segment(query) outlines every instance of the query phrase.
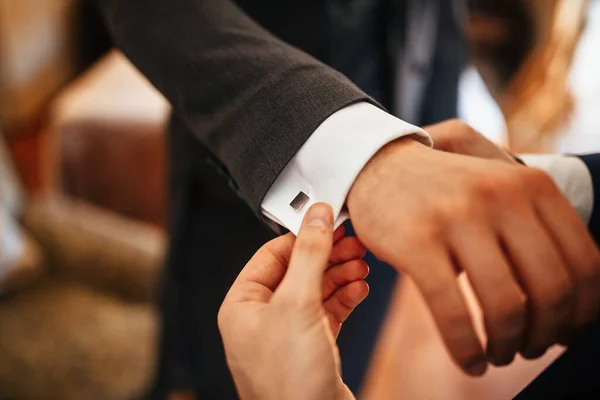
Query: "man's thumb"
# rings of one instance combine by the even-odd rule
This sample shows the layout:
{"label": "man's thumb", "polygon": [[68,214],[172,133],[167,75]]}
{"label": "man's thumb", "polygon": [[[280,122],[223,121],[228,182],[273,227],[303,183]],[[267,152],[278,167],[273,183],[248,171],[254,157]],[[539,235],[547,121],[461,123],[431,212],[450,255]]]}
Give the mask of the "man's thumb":
{"label": "man's thumb", "polygon": [[328,261],[333,247],[333,212],[330,206],[324,203],[315,203],[307,212],[305,216],[293,249],[289,267],[278,290],[287,294],[320,299],[323,275],[328,266]]}

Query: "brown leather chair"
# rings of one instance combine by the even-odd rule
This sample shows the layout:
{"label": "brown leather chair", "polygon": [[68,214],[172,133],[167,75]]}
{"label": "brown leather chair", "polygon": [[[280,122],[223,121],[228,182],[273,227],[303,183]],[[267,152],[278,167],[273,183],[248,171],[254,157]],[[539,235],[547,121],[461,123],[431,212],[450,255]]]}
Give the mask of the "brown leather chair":
{"label": "brown leather chair", "polygon": [[129,62],[119,51],[112,51],[66,89],[53,103],[50,113],[51,122],[46,137],[49,142],[45,147],[52,150],[46,153],[45,174],[51,192],[59,191],[67,196],[83,200],[125,216],[163,226],[165,213],[165,129],[170,109],[167,102]]}
{"label": "brown leather chair", "polygon": [[164,220],[164,128],[170,110],[167,103],[118,52],[112,52],[64,90],[50,107],[50,124],[45,130],[41,144],[43,190],[26,199],[20,219],[40,250],[45,274],[0,301],[0,395],[23,400],[41,398],[61,400],[126,400],[142,398],[155,373],[158,320],[154,306],[155,291],[162,264],[165,247]]}

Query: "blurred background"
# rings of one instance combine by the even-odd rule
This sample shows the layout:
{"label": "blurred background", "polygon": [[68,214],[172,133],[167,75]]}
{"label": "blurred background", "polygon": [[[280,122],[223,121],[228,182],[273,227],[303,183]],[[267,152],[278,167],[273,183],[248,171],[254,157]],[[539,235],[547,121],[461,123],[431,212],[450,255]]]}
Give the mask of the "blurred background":
{"label": "blurred background", "polygon": [[[160,276],[165,244],[165,131],[170,111],[169,104],[112,45],[97,14],[80,0],[0,0],[0,400],[141,399],[153,378],[159,321],[154,306],[154,292]],[[460,82],[459,115],[483,133],[515,152],[600,152],[600,54],[594,47],[600,40],[600,2],[595,0],[470,0],[465,14],[460,16],[471,55]],[[479,399],[509,399],[562,351],[558,347],[536,362],[519,361],[507,368],[493,369],[482,380],[464,377],[447,356],[422,300],[409,279],[402,279],[381,336],[363,397],[377,399]],[[429,385],[433,376],[438,385]]]}

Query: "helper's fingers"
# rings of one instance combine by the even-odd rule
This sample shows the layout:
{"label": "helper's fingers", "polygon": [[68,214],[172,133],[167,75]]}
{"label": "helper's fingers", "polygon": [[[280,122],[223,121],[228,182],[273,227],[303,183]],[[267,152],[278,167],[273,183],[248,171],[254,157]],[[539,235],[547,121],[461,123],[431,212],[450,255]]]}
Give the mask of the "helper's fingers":
{"label": "helper's fingers", "polygon": [[491,141],[463,121],[454,119],[446,121],[432,126],[425,127],[424,130],[431,134],[434,144],[434,149],[454,153],[473,156],[480,158],[493,159],[510,163],[516,163],[516,161],[508,152]]}
{"label": "helper's fingers", "polygon": [[260,248],[242,270],[230,289],[225,301],[240,301],[241,298],[245,301],[267,301],[283,279],[296,237],[291,232],[268,242]]}
{"label": "helper's fingers", "polygon": [[366,253],[366,248],[360,241],[357,237],[345,237],[336,243],[335,243],[332,250],[329,260],[331,265],[340,264],[353,259],[360,259],[364,257]]}
{"label": "helper's fingers", "polygon": [[333,242],[334,244],[341,240],[345,235],[345,229],[344,225],[340,225],[334,232],[333,237]]}
{"label": "helper's fingers", "polygon": [[[252,301],[268,301],[271,295],[282,281],[290,261],[292,251],[296,238],[292,233],[287,233],[268,242],[260,248],[242,270],[230,290],[229,298],[235,297],[238,300],[242,295],[244,299]],[[355,254],[359,251],[356,244],[351,240],[348,244],[344,239],[345,229],[342,224],[333,234],[333,242],[341,246],[337,253],[342,259],[345,254]],[[265,288],[269,290],[257,289],[257,285]]]}
{"label": "helper's fingers", "polygon": [[526,318],[526,297],[517,283],[496,237],[488,228],[467,222],[451,235],[451,240],[458,260],[468,276],[482,309],[488,338],[487,351],[488,357],[494,365],[504,365],[509,364],[520,349],[524,334]]}
{"label": "helper's fingers", "polygon": [[331,297],[336,290],[354,281],[365,279],[369,273],[369,267],[365,261],[359,259],[355,259],[347,262],[330,267],[326,272],[323,280],[322,289],[322,300],[325,301]]}
{"label": "helper's fingers", "polygon": [[328,260],[333,246],[333,211],[329,205],[322,203],[316,203],[307,212],[295,243],[287,273],[277,291],[283,297],[293,298],[296,302],[313,301],[321,301],[321,287],[324,273],[329,264]]}
{"label": "helper's fingers", "polygon": [[369,290],[368,284],[362,280],[358,280],[350,283],[337,289],[327,301],[323,305],[329,320],[333,335],[337,338],[342,324],[359,304],[367,297]]}
{"label": "helper's fingers", "polygon": [[445,248],[439,247],[412,252],[407,260],[411,265],[411,276],[420,290],[432,314],[446,346],[450,354],[455,361],[466,373],[476,376],[482,375],[487,369],[486,359],[481,345],[478,339],[462,293],[458,285],[456,274],[450,256]]}
{"label": "helper's fingers", "polygon": [[296,238],[292,233],[278,237],[264,244],[254,255],[242,270],[236,279],[236,283],[243,282],[254,282],[267,287],[272,291],[280,284],[290,259]]}
{"label": "helper's fingers", "polygon": [[575,307],[568,325],[564,334],[566,340],[571,333],[575,333],[594,321],[598,316],[600,304],[600,254],[587,229],[575,211],[561,193],[555,188],[550,188],[545,196],[536,196],[536,208],[539,215],[560,253],[568,268],[568,272],[575,286],[576,298]]}

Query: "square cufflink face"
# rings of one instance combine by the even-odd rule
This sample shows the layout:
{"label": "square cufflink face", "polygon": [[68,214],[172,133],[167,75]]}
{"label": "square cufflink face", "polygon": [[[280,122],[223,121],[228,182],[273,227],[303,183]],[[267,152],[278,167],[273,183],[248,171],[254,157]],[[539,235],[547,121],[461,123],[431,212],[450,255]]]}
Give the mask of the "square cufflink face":
{"label": "square cufflink face", "polygon": [[301,190],[289,205],[296,211],[300,211],[307,204],[309,200],[309,196],[303,192]]}

